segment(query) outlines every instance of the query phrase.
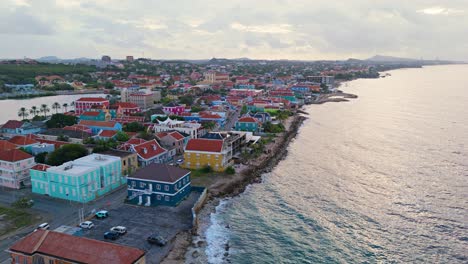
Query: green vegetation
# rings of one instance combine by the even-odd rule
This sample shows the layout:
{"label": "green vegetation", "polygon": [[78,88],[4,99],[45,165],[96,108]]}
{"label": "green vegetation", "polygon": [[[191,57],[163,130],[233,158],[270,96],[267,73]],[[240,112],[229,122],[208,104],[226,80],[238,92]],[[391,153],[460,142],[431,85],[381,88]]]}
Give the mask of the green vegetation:
{"label": "green vegetation", "polygon": [[74,116],[71,116],[63,114],[57,113],[59,114],[53,114],[50,119],[50,120],[47,121],[46,124],[48,128],[62,128],[66,126],[71,126],[75,124],[77,124],[78,118]]}
{"label": "green vegetation", "polygon": [[33,224],[34,220],[33,216],[31,214],[19,209],[1,207],[0,205],[0,213],[3,217],[2,224],[2,228],[0,228],[0,236],[4,235],[17,229]]}
{"label": "green vegetation", "polygon": [[141,124],[138,122],[133,122],[126,124],[123,128],[123,130],[126,132],[137,132],[144,131],[145,129],[145,127]]}
{"label": "green vegetation", "polygon": [[25,84],[29,83],[36,84],[35,77],[41,75],[59,75],[61,76],[69,74],[83,74],[91,72],[96,71],[95,67],[84,65],[74,65],[54,64],[41,63],[37,64],[0,64],[0,80],[5,83],[12,84]]}
{"label": "green vegetation", "polygon": [[247,113],[248,111],[248,109],[246,105],[243,105],[242,110],[241,108],[241,113],[239,114],[243,115]]}
{"label": "green vegetation", "polygon": [[25,107],[21,107],[18,112],[18,115],[20,118],[21,116],[24,121],[29,115],[28,111]]}
{"label": "green vegetation", "polygon": [[271,122],[267,122],[263,124],[263,129],[265,133],[280,133],[284,131],[285,129],[284,125],[282,123],[276,124],[272,124]]}
{"label": "green vegetation", "polygon": [[47,86],[40,88],[47,91],[55,91],[68,90],[73,91],[74,89],[75,88],[70,85],[65,83],[62,83],[58,84],[54,84],[50,86]]}
{"label": "green vegetation", "polygon": [[212,130],[216,127],[216,123],[212,121],[208,122],[206,122],[202,124],[202,127],[208,130]]}
{"label": "green vegetation", "polygon": [[28,197],[24,196],[15,201],[12,205],[14,208],[21,209],[31,208],[32,207],[34,203],[32,199]]}
{"label": "green vegetation", "polygon": [[74,160],[85,156],[88,155],[88,151],[83,145],[79,144],[67,144],[69,145],[65,145],[58,149],[48,155],[47,156],[46,164],[53,166],[57,166],[61,165],[66,162]]}
{"label": "green vegetation", "polygon": [[36,163],[40,163],[44,164],[46,162],[46,158],[48,153],[47,152],[43,152],[41,153],[36,155],[35,157],[35,161]]}
{"label": "green vegetation", "polygon": [[184,104],[190,106],[193,104],[194,98],[191,96],[183,96],[179,98],[179,102],[182,104]]}
{"label": "green vegetation", "polygon": [[235,169],[231,166],[230,166],[226,168],[225,173],[231,175],[235,174],[236,173]]}
{"label": "green vegetation", "polygon": [[130,137],[125,132],[119,131],[118,131],[116,135],[116,140],[122,142],[128,141]]}

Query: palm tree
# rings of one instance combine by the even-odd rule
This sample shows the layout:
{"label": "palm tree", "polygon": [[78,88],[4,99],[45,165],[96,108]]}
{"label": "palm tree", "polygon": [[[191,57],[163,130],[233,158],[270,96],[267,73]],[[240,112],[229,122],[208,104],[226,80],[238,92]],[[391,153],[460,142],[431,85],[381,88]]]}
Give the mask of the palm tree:
{"label": "palm tree", "polygon": [[39,115],[40,111],[36,106],[32,106],[30,110],[30,112],[33,116],[33,117],[37,116],[38,113]]}
{"label": "palm tree", "polygon": [[58,112],[58,109],[62,108],[61,107],[61,106],[58,102],[55,102],[54,104],[53,102],[52,109],[54,109],[57,115]]}
{"label": "palm tree", "polygon": [[64,112],[68,112],[68,110],[67,109],[69,105],[67,104],[69,103],[65,103],[61,106],[64,108]]}
{"label": "palm tree", "polygon": [[25,107],[21,107],[18,112],[18,116],[22,117],[24,121],[26,118],[29,114],[28,115],[28,111]]}
{"label": "palm tree", "polygon": [[48,104],[42,104],[40,108],[40,112],[44,114],[44,117],[46,117],[48,112],[50,112],[50,110],[47,105]]}
{"label": "palm tree", "polygon": [[75,107],[75,101],[72,101],[70,105],[70,106]]}

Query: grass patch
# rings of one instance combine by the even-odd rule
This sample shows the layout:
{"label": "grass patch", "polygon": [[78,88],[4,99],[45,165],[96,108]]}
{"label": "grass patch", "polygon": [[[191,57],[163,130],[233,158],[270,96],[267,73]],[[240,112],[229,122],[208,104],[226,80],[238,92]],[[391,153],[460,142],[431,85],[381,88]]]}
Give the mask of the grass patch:
{"label": "grass patch", "polygon": [[0,207],[0,236],[6,234],[15,230],[23,227],[28,226],[34,223],[34,217],[29,213],[23,210],[10,208]]}

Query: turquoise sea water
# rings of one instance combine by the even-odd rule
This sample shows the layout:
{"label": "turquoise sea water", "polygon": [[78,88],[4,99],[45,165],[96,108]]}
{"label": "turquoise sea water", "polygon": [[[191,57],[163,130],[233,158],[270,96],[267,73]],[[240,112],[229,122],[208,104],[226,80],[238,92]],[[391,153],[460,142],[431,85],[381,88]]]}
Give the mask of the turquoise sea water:
{"label": "turquoise sea water", "polygon": [[263,176],[263,183],[250,186],[244,194],[222,202],[211,216],[211,225],[205,233],[208,244],[206,252],[211,263],[468,263],[468,65],[439,66],[391,71],[391,77],[367,80],[356,80],[341,88],[346,91],[357,94],[359,98],[350,102],[308,106],[309,118],[302,127],[298,136],[289,147],[288,156],[270,173]]}

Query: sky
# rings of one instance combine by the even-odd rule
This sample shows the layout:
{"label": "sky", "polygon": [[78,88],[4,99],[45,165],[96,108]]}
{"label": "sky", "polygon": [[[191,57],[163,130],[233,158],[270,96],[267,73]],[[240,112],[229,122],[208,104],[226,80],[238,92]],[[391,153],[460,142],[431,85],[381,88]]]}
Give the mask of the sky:
{"label": "sky", "polygon": [[468,0],[348,0],[344,1],[320,0],[94,0],[0,0],[0,58],[36,58],[44,56],[57,56],[61,58],[76,58],[80,57],[99,58],[103,55],[109,55],[113,58],[123,58],[128,55],[157,59],[207,59],[214,58],[291,59],[313,60],[328,59],[367,58],[377,54],[413,58],[463,60],[468,61]]}

